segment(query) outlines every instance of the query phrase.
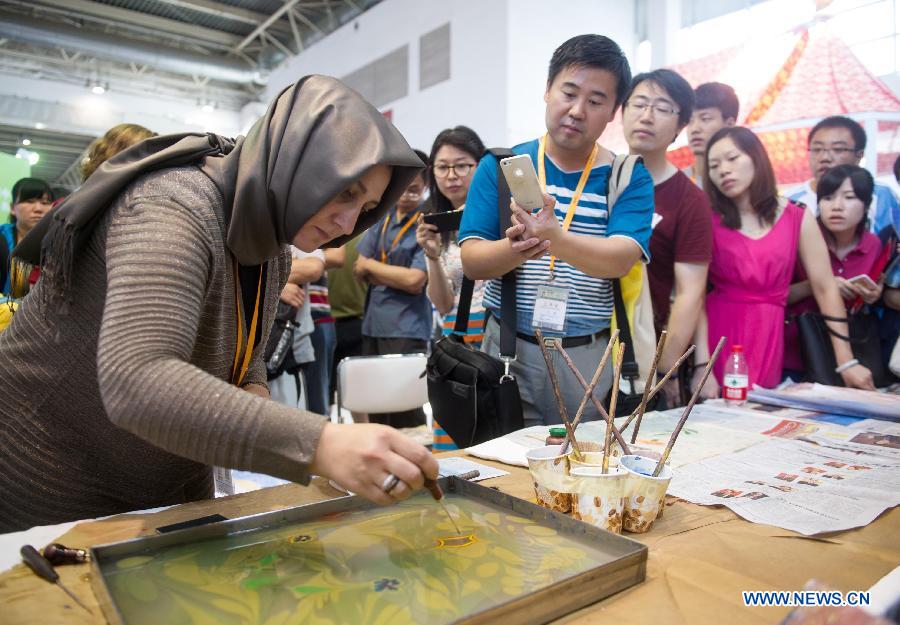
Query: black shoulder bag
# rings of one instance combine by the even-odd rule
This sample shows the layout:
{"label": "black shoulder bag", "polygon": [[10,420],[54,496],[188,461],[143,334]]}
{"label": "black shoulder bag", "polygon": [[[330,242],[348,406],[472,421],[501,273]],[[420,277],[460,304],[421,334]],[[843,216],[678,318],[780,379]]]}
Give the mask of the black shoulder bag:
{"label": "black shoulder bag", "polygon": [[[804,312],[796,317],[801,352],[808,376],[812,381],[833,386],[844,386],[843,378],[835,370],[837,364],[829,335],[850,343],[853,356],[863,365],[870,369],[876,387],[888,386],[892,381],[890,373],[884,365],[881,349],[877,316],[865,306],[862,310],[849,314],[847,318],[836,318],[816,312]],[[845,336],[833,330],[827,325],[826,321],[849,321],[849,336]]]}
{"label": "black shoulder bag", "polygon": [[299,309],[279,301],[273,325],[264,350],[264,359],[268,380],[278,377],[290,368],[293,363],[292,353],[294,332],[299,325],[294,321]]}
{"label": "black shoulder bag", "polygon": [[[435,345],[427,363],[428,396],[436,419],[458,447],[466,448],[525,427],[517,380],[509,373],[509,366],[516,356],[516,278],[514,270],[503,276],[501,289],[500,358],[473,349],[463,341],[467,331],[474,281],[467,277],[463,279],[453,334],[441,338]],[[509,189],[499,169],[499,159],[514,155],[509,149],[494,148],[488,151],[498,159],[498,204],[501,232],[510,227]]]}

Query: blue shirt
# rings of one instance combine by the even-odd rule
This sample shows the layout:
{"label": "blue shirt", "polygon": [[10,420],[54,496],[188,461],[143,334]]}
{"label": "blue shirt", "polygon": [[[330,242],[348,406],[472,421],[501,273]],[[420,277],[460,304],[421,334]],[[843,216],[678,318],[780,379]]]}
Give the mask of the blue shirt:
{"label": "blue shirt", "polygon": [[[654,192],[652,179],[642,164],[636,167],[629,185],[622,191],[610,216],[607,209],[606,192],[611,165],[603,165],[592,168],[570,228],[571,233],[601,237],[626,237],[635,241],[641,249],[645,262],[649,262],[650,255],[648,249],[654,205]],[[609,327],[613,309],[612,285],[609,280],[590,276],[557,258],[554,285],[568,288],[569,293],[564,336],[581,336],[595,333]],[[500,240],[504,235],[500,231],[497,190],[497,159],[488,153],[480,162],[470,186],[459,234],[460,243],[468,239]],[[527,261],[517,268],[517,328],[519,332],[532,334],[532,315],[538,286],[548,282],[550,257],[546,255],[539,259]],[[566,172],[559,169],[548,156],[545,160],[547,192],[557,200],[555,210],[558,221],[563,222],[582,172]],[[499,318],[501,279],[489,280],[484,299],[485,308]],[[515,154],[530,154],[533,162],[537,164],[538,139],[512,148]]]}
{"label": "blue shirt", "polygon": [[[7,260],[11,259],[12,255],[12,251],[15,245],[14,225],[9,223],[0,225],[0,235],[4,240],[0,245],[5,245],[7,248]],[[5,276],[2,284],[0,284],[0,294],[10,295],[12,291],[11,286],[11,279],[10,264],[8,261],[6,266],[0,268],[0,275]]]}
{"label": "blue shirt", "polygon": [[[380,338],[408,338],[429,340],[432,328],[432,310],[424,288],[420,294],[414,294],[382,285],[369,285],[362,331],[362,335]],[[415,237],[416,227],[413,223],[406,231],[395,248],[391,250],[391,245],[399,232],[415,215],[415,210],[401,221],[397,219],[397,211],[393,209],[368,230],[357,247],[359,255],[371,258],[380,262],[382,251],[387,253],[386,264],[420,270],[427,273],[424,251],[418,244]],[[382,239],[382,230],[385,220],[390,221]]]}

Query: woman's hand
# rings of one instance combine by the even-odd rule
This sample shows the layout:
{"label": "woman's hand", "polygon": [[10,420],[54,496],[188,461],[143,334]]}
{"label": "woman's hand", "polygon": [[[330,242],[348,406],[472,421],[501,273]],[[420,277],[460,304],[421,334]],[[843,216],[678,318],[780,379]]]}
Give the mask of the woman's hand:
{"label": "woman's hand", "polygon": [[365,283],[369,282],[369,271],[367,266],[369,259],[360,255],[354,263],[353,272],[354,277],[361,282]]}
{"label": "woman's hand", "polygon": [[[711,372],[701,390],[699,397],[700,400],[714,399],[719,397],[720,393],[720,388],[713,373]],[[690,385],[692,393],[695,392],[702,378],[704,368],[697,367],[693,372]]]}
{"label": "woman's hand", "polygon": [[[381,505],[388,505],[407,498],[415,490],[423,486],[425,478],[438,479],[438,463],[426,448],[414,442],[393,428],[378,424],[363,424],[341,425],[328,423],[322,431],[310,471],[333,480],[346,489]],[[383,491],[382,486],[391,473],[401,480],[388,494]]]}
{"label": "woman's hand", "polygon": [[424,251],[426,256],[434,258],[439,257],[442,252],[442,241],[436,225],[426,223],[422,214],[418,218],[416,233],[416,240],[418,244]]}
{"label": "woman's hand", "polygon": [[853,284],[859,296],[865,304],[872,305],[880,299],[883,291],[884,283],[884,276],[882,276],[873,288],[864,283],[860,282]]}
{"label": "woman's hand", "polygon": [[876,390],[874,384],[872,374],[870,370],[864,366],[857,364],[840,373],[845,385],[851,388],[856,388],[866,390]]}
{"label": "woman's hand", "polygon": [[834,278],[839,290],[841,298],[847,301],[855,299],[857,295],[859,295],[854,285],[844,278],[836,276]]}

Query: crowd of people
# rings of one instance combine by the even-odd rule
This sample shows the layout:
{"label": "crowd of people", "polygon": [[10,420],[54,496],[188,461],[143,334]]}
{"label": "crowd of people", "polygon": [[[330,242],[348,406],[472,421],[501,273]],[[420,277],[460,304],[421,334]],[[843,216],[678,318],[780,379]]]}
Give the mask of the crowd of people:
{"label": "crowd of people", "polygon": [[[20,306],[0,338],[0,355],[8,365],[1,376],[0,441],[15,452],[0,457],[0,532],[39,524],[203,498],[211,494],[211,466],[245,468],[304,483],[315,472],[382,504],[403,498],[437,472],[432,457],[394,429],[425,424],[425,413],[353,414],[354,426],[322,420],[333,408],[337,364],[347,356],[427,352],[438,336],[454,333],[464,275],[476,281],[466,328],[458,339],[496,356],[501,323],[515,326],[517,357],[509,367],[519,384],[526,426],[561,421],[535,328],[535,312],[548,297],[566,302],[556,324],[542,329],[560,342],[588,380],[609,342],[616,281],[638,265],[646,265],[655,332],[669,334],[658,368],[666,372],[691,343],[698,345],[692,360],[663,388],[663,406],[684,405],[720,336],[744,348],[751,384],[773,387],[784,379],[807,380],[795,319],[804,312],[821,311],[840,382],[853,388],[874,389],[872,366],[854,354],[849,318],[862,309],[877,319],[885,364],[900,329],[900,275],[884,272],[897,250],[900,207],[894,194],[859,166],[867,139],[861,125],[846,116],[827,117],[808,133],[811,180],[795,191],[781,192],[763,143],[751,130],[737,125],[739,104],[733,88],[718,82],[692,86],[667,68],[633,76],[619,45],[602,35],[581,35],[561,44],[550,61],[546,87],[546,133],[511,148],[515,155],[529,154],[543,187],[543,207],[532,212],[498,197],[498,163],[474,129],[459,125],[438,132],[429,153],[411,149],[391,123],[341,82],[313,75],[284,90],[248,134],[234,142],[214,135],[157,135],[141,127],[115,128],[92,149],[84,184],[42,221],[56,198],[46,182],[25,178],[14,187],[10,224],[0,227],[6,251],[0,276],[4,294]],[[642,158],[612,204],[608,191],[613,152],[597,142],[619,109],[629,152]],[[267,334],[277,316],[290,322],[291,349],[276,368],[265,368]],[[681,171],[667,159],[667,150],[686,131],[695,163]],[[515,319],[502,319],[502,276],[516,272]],[[584,391],[572,376],[561,375],[561,389],[569,414],[574,414]],[[439,422],[447,415],[435,414],[434,450],[454,448]],[[720,360],[701,395],[715,398],[723,381]],[[457,227],[440,228],[427,215],[462,212]],[[594,392],[604,398],[613,384],[609,367]],[[562,355],[551,349],[554,364],[564,370]],[[600,418],[589,402],[583,419]],[[501,227],[503,210],[511,211],[510,227]]]}

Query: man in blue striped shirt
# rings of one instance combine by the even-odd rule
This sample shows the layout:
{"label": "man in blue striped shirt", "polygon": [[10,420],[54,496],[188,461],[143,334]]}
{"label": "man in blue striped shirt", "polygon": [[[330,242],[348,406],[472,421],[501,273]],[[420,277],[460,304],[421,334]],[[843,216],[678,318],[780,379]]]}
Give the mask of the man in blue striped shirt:
{"label": "man in blue striped shirt", "polygon": [[[483,301],[492,318],[487,322],[482,350],[495,356],[499,351],[500,283],[505,272],[517,270],[517,358],[510,369],[519,382],[527,425],[560,423],[560,419],[543,359],[534,336],[533,318],[539,292],[548,286],[566,299],[563,328],[555,333],[544,328],[545,335],[563,337],[563,345],[585,377],[590,379],[608,341],[608,332],[614,304],[610,279],[624,276],[636,261],[649,262],[648,246],[653,210],[653,183],[645,168],[640,164],[610,213],[605,196],[613,153],[596,143],[630,88],[631,74],[627,60],[616,43],[602,35],[581,35],[564,42],[552,56],[545,95],[547,134],[542,138],[513,147],[514,154],[529,154],[539,171],[544,170],[544,207],[533,215],[513,206],[513,226],[501,233],[498,210],[496,160],[491,154],[482,158],[470,187],[459,235],[465,274],[474,279],[490,279]],[[554,350],[553,357],[569,414],[574,414],[584,392]],[[611,386],[611,366],[594,393],[603,399]],[[599,418],[595,408],[589,404],[584,419]]]}

